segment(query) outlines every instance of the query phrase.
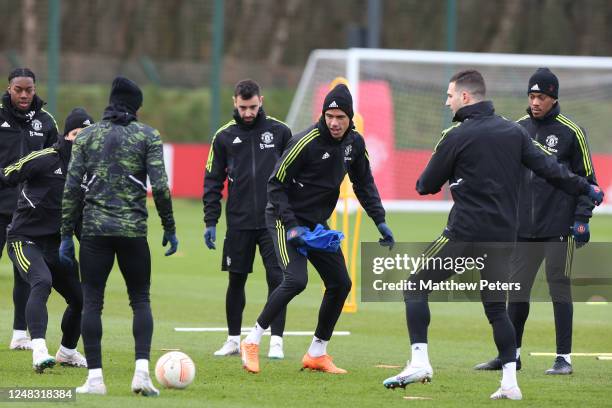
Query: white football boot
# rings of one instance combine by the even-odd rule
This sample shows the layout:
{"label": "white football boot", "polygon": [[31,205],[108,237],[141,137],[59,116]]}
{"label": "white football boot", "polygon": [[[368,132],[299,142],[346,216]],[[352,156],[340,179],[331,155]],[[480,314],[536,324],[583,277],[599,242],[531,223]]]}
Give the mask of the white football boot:
{"label": "white football boot", "polygon": [[214,356],[224,356],[239,355],[240,353],[240,344],[231,339],[228,338],[228,339],[223,345],[220,349],[214,352]]}
{"label": "white football boot", "polygon": [[491,394],[490,399],[496,400],[500,399],[521,400],[522,398],[522,394],[520,388],[517,386],[507,389],[503,389],[501,386],[495,393]]}
{"label": "white football boot", "polygon": [[43,373],[45,369],[55,367],[56,361],[51,355],[50,356],[46,347],[39,350],[33,351],[32,355],[33,361],[33,369],[38,373]]}
{"label": "white football boot", "polygon": [[279,336],[274,335],[271,336],[268,356],[269,359],[284,359],[283,344],[283,338]]}
{"label": "white football boot", "polygon": [[104,383],[102,378],[95,378],[91,379],[87,379],[82,386],[76,388],[76,394],[88,394],[101,395],[105,395],[107,391]]}
{"label": "white football boot", "polygon": [[131,389],[133,393],[140,394],[146,397],[152,396],[154,397],[159,396],[159,390],[155,388],[150,378],[149,373],[144,371],[136,370],[134,373],[133,379],[131,385]]}
{"label": "white football boot", "polygon": [[433,374],[433,370],[430,364],[419,366],[412,365],[407,361],[407,366],[397,375],[388,378],[382,383],[387,389],[404,388],[410,384],[419,382],[424,383],[431,382]]}
{"label": "white football boot", "polygon": [[70,355],[64,352],[61,349],[57,351],[55,358],[56,362],[62,366],[83,368],[87,368],[87,363],[86,359],[82,354],[75,350],[73,354]]}
{"label": "white football boot", "polygon": [[20,337],[22,338],[12,339],[9,346],[10,351],[11,350],[32,350],[31,338],[27,337]]}

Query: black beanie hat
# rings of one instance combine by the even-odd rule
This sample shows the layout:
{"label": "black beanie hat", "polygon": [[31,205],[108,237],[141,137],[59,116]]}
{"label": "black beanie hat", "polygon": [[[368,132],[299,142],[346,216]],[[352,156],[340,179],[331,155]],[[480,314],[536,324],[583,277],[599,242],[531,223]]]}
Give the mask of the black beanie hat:
{"label": "black beanie hat", "polygon": [[349,90],[347,86],[343,84],[338,84],[329,92],[325,98],[323,105],[322,111],[323,115],[327,110],[332,109],[340,109],[348,115],[349,119],[353,119],[353,104],[352,97]]}
{"label": "black beanie hat", "polygon": [[112,105],[125,107],[130,113],[135,114],[142,105],[143,99],[143,95],[141,89],[132,81],[124,77],[119,76],[114,79],[112,84],[109,102]]}
{"label": "black beanie hat", "polygon": [[547,95],[555,99],[558,99],[559,84],[558,79],[548,68],[538,68],[529,80],[528,89],[527,93],[536,92],[542,93]]}
{"label": "black beanie hat", "polygon": [[67,117],[65,121],[64,133],[62,134],[65,136],[71,131],[78,128],[84,128],[94,123],[93,118],[82,108],[74,108]]}

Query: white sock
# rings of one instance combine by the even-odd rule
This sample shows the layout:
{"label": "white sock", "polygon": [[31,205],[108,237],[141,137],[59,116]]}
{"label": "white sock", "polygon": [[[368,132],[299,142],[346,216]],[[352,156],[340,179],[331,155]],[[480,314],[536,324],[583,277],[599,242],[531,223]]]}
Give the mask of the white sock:
{"label": "white sock", "polygon": [[265,330],[265,329],[261,327],[257,322],[255,326],[255,327],[251,330],[245,339],[245,343],[254,344],[260,345],[259,344]]}
{"label": "white sock", "polygon": [[521,348],[519,347],[517,347],[516,352],[516,358],[517,360],[520,356]]}
{"label": "white sock", "polygon": [[507,390],[518,386],[516,375],[516,362],[510,362],[502,365],[502,373],[501,388]]}
{"label": "white sock", "polygon": [[326,349],[328,342],[329,341],[322,340],[314,336],[311,344],[308,350],[308,354],[312,357],[319,357],[324,355],[327,354]]}
{"label": "white sock", "polygon": [[46,342],[44,338],[38,338],[36,339],[32,339],[31,341],[33,352],[41,352],[45,351],[46,353],[47,349]]}
{"label": "white sock", "polygon": [[428,347],[427,343],[415,343],[411,345],[412,352],[411,365],[419,367],[430,365],[428,354]]}
{"label": "white sock", "polygon": [[13,330],[12,340],[16,340],[27,337],[27,331],[25,330]]}
{"label": "white sock", "polygon": [[241,339],[240,341],[241,335],[235,336],[228,335],[227,340],[227,341],[231,341],[237,344],[240,344]]}
{"label": "white sock", "polygon": [[76,353],[76,347],[75,349],[71,349],[67,348],[62,345],[60,345],[59,352],[69,357],[72,356]]}
{"label": "white sock", "polygon": [[138,371],[149,373],[149,360],[145,359],[137,359],[135,362],[135,370]]}
{"label": "white sock", "polygon": [[272,335],[270,339],[270,343],[271,347],[273,344],[280,344],[281,348],[283,345],[283,339],[281,336],[273,335]]}
{"label": "white sock", "polygon": [[557,357],[563,357],[569,365],[570,363],[571,365],[571,355],[569,354],[557,354]]}
{"label": "white sock", "polygon": [[103,382],[103,379],[102,368],[99,368],[95,369],[89,369],[88,372],[88,381],[91,382]]}

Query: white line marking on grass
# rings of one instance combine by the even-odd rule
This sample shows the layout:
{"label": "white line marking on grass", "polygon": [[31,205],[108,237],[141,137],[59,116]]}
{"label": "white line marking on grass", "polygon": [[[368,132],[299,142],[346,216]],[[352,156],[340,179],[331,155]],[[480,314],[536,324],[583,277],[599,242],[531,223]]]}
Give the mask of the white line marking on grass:
{"label": "white line marking on grass", "polygon": [[[229,328],[225,327],[218,327],[184,328],[178,327],[174,331],[181,332],[227,332]],[[293,336],[313,336],[315,332],[311,331],[285,331],[282,335]],[[335,336],[347,336],[351,334],[349,331],[334,331],[333,334]],[[251,332],[251,328],[241,328],[241,334],[247,334]],[[270,335],[270,330],[266,330],[263,335]]]}
{"label": "white line marking on grass", "polygon": [[[612,353],[607,353],[603,352],[601,353],[571,353],[572,358],[573,357],[593,357],[604,356],[611,357],[612,359]],[[544,356],[548,357],[550,356],[554,356],[558,355],[556,353],[542,352],[532,352],[528,354],[531,356]]]}

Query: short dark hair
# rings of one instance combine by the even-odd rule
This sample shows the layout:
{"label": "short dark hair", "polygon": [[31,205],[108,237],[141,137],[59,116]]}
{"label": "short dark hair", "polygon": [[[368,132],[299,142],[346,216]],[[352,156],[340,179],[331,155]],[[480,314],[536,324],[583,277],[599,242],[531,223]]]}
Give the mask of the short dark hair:
{"label": "short dark hair", "polygon": [[10,83],[14,78],[21,77],[31,77],[34,83],[36,82],[35,74],[28,68],[17,68],[10,72],[10,73],[8,77],[8,82]]}
{"label": "short dark hair", "polygon": [[250,99],[254,96],[260,96],[260,88],[258,84],[254,81],[250,79],[245,79],[238,82],[235,87],[234,92],[234,98],[239,96],[244,100]]}
{"label": "short dark hair", "polygon": [[479,71],[473,69],[461,71],[452,76],[449,82],[454,82],[456,88],[460,88],[466,90],[476,97],[484,98],[486,94],[486,87],[484,79],[482,75]]}

